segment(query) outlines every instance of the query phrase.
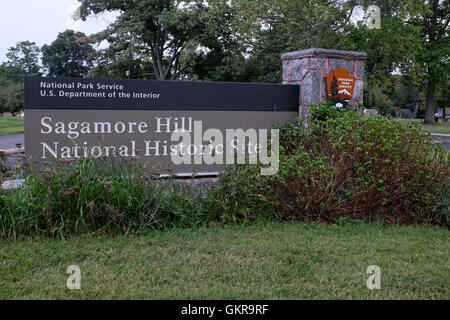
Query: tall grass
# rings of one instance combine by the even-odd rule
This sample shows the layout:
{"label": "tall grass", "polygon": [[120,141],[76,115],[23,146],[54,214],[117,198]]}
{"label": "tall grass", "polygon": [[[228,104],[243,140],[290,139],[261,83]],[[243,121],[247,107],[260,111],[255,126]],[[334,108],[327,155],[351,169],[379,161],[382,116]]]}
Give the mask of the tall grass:
{"label": "tall grass", "polygon": [[14,134],[20,133],[24,132],[24,118],[18,117],[10,117],[0,116],[0,136]]}
{"label": "tall grass", "polygon": [[94,233],[123,234],[132,234],[147,229],[163,229],[175,227],[191,227],[201,221],[202,209],[198,194],[191,191],[188,186],[170,179],[163,180],[155,179],[155,173],[136,161],[119,158],[98,158],[61,162],[54,165],[49,164],[38,173],[31,172],[21,188],[3,192],[0,197],[0,237],[15,238],[21,236],[43,235],[51,237]]}

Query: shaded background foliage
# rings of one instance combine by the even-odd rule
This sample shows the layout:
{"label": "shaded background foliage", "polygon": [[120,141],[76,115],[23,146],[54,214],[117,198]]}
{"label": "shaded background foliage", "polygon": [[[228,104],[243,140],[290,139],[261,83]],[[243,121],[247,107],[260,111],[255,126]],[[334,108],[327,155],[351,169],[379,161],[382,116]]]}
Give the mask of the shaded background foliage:
{"label": "shaded background foliage", "polygon": [[94,51],[85,34],[81,32],[75,32],[72,30],[66,30],[66,31],[59,33],[56,40],[49,45],[44,45],[42,48],[42,64],[47,76],[54,77],[81,77],[86,75],[92,66],[92,62]]}

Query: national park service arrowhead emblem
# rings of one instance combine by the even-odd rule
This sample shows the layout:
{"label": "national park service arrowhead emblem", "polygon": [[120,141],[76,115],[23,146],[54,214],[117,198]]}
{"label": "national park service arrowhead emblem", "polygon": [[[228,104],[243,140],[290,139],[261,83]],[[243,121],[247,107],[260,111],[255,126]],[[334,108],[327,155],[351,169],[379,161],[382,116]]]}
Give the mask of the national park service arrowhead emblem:
{"label": "national park service arrowhead emblem", "polygon": [[332,101],[335,105],[346,106],[352,98],[355,85],[355,77],[350,75],[350,71],[346,69],[334,69],[333,73],[327,74],[327,88],[328,100]]}

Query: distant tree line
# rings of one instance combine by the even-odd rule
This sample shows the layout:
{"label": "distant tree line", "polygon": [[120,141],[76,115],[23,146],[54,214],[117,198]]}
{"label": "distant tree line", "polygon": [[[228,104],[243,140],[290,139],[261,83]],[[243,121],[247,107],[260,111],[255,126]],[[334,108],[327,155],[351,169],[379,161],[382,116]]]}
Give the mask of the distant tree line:
{"label": "distant tree line", "polygon": [[[318,0],[285,0],[269,1],[247,0],[121,0],[81,0],[80,14],[82,19],[110,12],[118,13],[117,19],[101,32],[88,37],[82,33],[67,30],[59,34],[55,41],[40,48],[28,41],[19,43],[8,51],[7,61],[0,66],[0,108],[16,112],[23,102],[19,98],[24,76],[33,75],[87,77],[137,78],[141,79],[226,81],[279,83],[282,79],[280,53],[316,47],[367,52],[366,71],[365,108],[375,108],[385,114],[396,114],[401,109],[426,109],[425,122],[434,122],[433,115],[437,107],[450,107],[449,80],[449,38],[450,2],[441,0],[344,0],[340,1]],[[369,29],[362,20],[356,23],[351,18],[355,12],[371,5],[378,5],[381,9],[381,29]]]}
{"label": "distant tree line", "polygon": [[6,55],[7,61],[0,65],[0,116],[5,112],[9,112],[15,115],[23,109],[24,101],[24,89],[23,84],[25,76],[50,76],[81,77],[86,76],[88,72],[93,66],[92,62],[95,54],[95,51],[84,33],[67,30],[58,35],[57,39],[50,44],[39,48],[34,42],[24,41],[9,49]]}

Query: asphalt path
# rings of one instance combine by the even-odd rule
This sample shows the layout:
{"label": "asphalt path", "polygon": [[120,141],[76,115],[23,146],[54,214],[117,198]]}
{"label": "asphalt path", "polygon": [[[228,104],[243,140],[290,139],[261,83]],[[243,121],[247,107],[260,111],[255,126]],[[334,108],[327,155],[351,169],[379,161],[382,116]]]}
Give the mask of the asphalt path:
{"label": "asphalt path", "polygon": [[24,145],[24,134],[22,133],[18,134],[16,134],[4,136],[0,136],[0,150],[2,150],[16,148],[16,144],[20,143],[20,144]]}
{"label": "asphalt path", "polygon": [[441,143],[443,147],[449,150],[450,150],[450,134],[432,134],[431,136],[433,137],[434,141],[439,142]]}

